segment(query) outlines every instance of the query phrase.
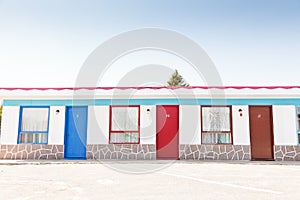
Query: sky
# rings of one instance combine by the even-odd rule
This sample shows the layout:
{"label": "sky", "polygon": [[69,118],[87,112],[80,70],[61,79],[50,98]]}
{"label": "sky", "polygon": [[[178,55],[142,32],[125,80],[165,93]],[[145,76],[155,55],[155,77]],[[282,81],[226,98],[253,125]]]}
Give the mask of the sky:
{"label": "sky", "polygon": [[[213,61],[220,75],[223,85],[263,86],[286,85],[300,85],[300,0],[172,0],[39,0],[0,0],[0,87],[72,87],[85,60],[98,46],[115,35],[131,30],[150,27],[172,30],[181,33],[199,44]],[[190,65],[174,56],[159,52],[151,51],[146,51],[130,55],[113,64],[111,68],[99,82],[99,86],[115,86],[125,73],[141,64],[162,64],[178,70],[191,85],[202,85],[206,83],[195,75]]]}

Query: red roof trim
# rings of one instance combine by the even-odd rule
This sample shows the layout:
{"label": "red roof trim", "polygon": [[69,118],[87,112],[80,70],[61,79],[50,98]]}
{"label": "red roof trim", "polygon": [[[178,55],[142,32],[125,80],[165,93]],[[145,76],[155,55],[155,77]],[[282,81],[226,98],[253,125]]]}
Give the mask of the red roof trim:
{"label": "red roof trim", "polygon": [[136,90],[151,89],[155,90],[162,89],[171,89],[171,90],[183,88],[186,89],[234,89],[238,90],[245,89],[250,89],[254,90],[261,89],[267,89],[271,90],[276,89],[300,89],[300,86],[190,86],[186,87],[182,86],[144,86],[142,87],[68,87],[54,88],[56,87],[50,88],[18,88],[14,87],[0,88],[0,90],[14,91],[15,90],[21,90],[25,91],[36,90],[40,91],[53,90],[59,91],[64,90],[70,90],[74,91],[79,90],[109,90],[118,89],[123,90],[132,89]]}

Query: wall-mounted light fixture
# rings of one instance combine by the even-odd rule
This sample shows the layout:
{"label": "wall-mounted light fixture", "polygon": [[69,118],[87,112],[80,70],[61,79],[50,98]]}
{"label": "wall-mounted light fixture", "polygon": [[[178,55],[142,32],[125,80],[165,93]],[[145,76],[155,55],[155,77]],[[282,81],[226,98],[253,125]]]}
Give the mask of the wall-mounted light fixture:
{"label": "wall-mounted light fixture", "polygon": [[238,111],[241,118],[243,116],[242,109],[240,109]]}

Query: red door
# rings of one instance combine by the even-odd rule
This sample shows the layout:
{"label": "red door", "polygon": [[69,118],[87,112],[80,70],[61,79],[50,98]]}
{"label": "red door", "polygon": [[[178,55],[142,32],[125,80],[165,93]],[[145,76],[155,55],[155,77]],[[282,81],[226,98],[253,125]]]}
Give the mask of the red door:
{"label": "red door", "polygon": [[270,106],[249,106],[250,126],[250,132],[251,152],[251,156],[252,160],[273,160],[273,134],[272,111],[272,107]]}
{"label": "red door", "polygon": [[157,106],[156,111],[156,134],[157,132],[156,139],[156,155],[157,159],[166,159],[177,160],[179,157],[179,136],[178,132],[179,128],[179,108],[177,105],[171,106]]}

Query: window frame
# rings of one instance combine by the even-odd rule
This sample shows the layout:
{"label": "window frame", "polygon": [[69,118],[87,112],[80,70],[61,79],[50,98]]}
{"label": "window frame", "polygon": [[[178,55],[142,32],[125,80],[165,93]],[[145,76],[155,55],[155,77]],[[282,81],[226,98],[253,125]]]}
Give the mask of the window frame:
{"label": "window frame", "polygon": [[[201,144],[206,145],[233,145],[233,134],[232,117],[232,106],[230,105],[202,105],[200,109],[200,114],[201,132],[200,134],[201,138]],[[229,108],[229,116],[230,124],[229,122],[230,127],[230,131],[203,131],[203,124],[202,109],[207,107],[212,108]],[[229,143],[203,143],[203,133],[206,134],[210,134],[208,133],[214,134],[212,133],[226,134],[230,134],[231,140],[231,142]]]}
{"label": "window frame", "polygon": [[300,110],[300,106],[296,105],[295,107],[296,113],[296,124],[297,130],[296,130],[298,142],[297,144],[300,145],[300,112],[297,111]]}
{"label": "window frame", "polygon": [[[18,133],[17,144],[48,144],[49,131],[50,121],[50,106],[20,106],[19,122]],[[24,108],[47,108],[48,110],[48,118],[47,127],[47,131],[22,131],[22,127],[23,111]],[[47,134],[47,141],[45,143],[27,142],[26,143],[20,142],[20,139],[21,133],[29,134],[42,133]]]}
{"label": "window frame", "polygon": [[[108,140],[109,144],[140,144],[140,105],[110,105],[109,116],[109,136]],[[112,113],[113,108],[137,108],[138,110],[138,130],[112,130],[112,120],[113,118]],[[124,133],[124,134],[128,132],[134,133],[138,133],[138,141],[136,142],[111,142],[111,133],[121,134]]]}

